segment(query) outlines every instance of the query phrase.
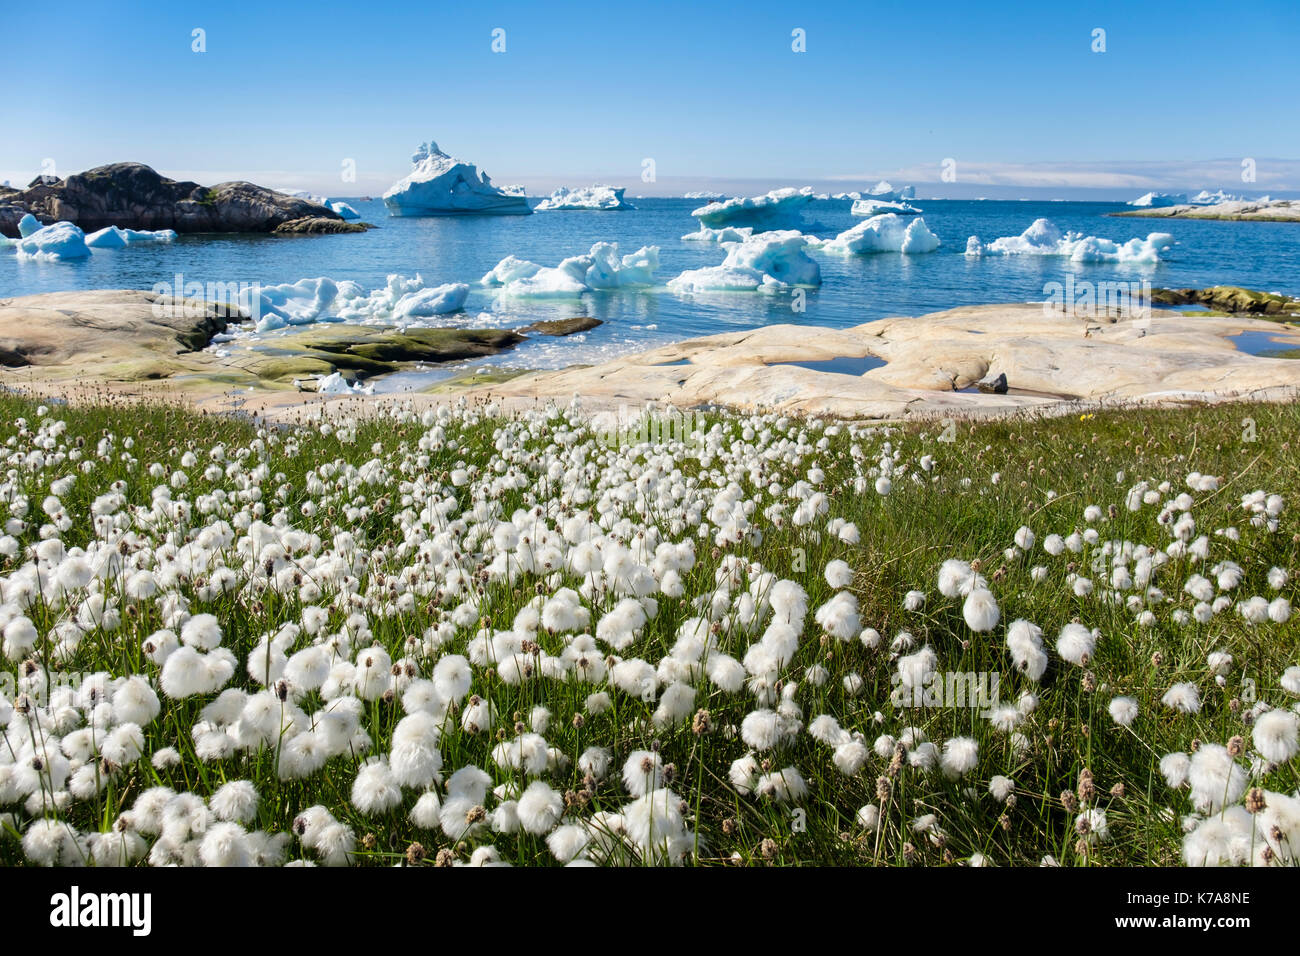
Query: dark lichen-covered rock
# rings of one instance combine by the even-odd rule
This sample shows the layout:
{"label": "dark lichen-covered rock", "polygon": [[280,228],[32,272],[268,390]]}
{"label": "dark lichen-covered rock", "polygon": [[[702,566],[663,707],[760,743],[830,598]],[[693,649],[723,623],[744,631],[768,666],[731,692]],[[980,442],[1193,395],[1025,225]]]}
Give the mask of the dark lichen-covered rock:
{"label": "dark lichen-covered rock", "polygon": [[343,223],[342,217],[324,206],[246,182],[229,182],[210,187],[168,179],[142,163],[113,163],[60,179],[37,178],[27,189],[0,197],[0,233],[16,237],[18,221],[29,212],[44,224],[69,220],[87,232],[113,225],[123,228],[152,230],[171,229],[181,233],[222,232],[272,232],[287,222],[319,219]]}
{"label": "dark lichen-covered rock", "polygon": [[375,227],[370,224],[362,222],[351,222],[317,216],[309,216],[283,223],[273,230],[274,235],[304,235],[341,234],[363,232]]}
{"label": "dark lichen-covered rock", "polygon": [[590,330],[602,324],[601,320],[589,317],[575,317],[557,320],[543,320],[534,322],[520,329],[523,332],[533,332],[547,336],[562,337]]}
{"label": "dark lichen-covered rock", "polygon": [[299,379],[338,371],[350,380],[386,374],[417,362],[430,363],[462,360],[496,354],[524,340],[517,332],[501,329],[413,328],[401,330],[395,328],[346,325],[322,325],[264,339],[248,347],[247,354],[234,358],[235,364],[262,379],[284,383]]}
{"label": "dark lichen-covered rock", "polygon": [[1151,290],[1151,302],[1156,305],[1199,305],[1214,311],[1229,314],[1246,314],[1271,316],[1292,314],[1300,311],[1300,300],[1285,295],[1263,292],[1232,286],[1216,286],[1204,289],[1170,289],[1156,288]]}

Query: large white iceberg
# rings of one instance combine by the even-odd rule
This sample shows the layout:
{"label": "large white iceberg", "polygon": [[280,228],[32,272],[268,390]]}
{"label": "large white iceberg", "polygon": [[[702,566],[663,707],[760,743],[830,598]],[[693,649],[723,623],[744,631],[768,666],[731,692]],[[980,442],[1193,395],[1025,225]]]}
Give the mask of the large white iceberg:
{"label": "large white iceberg", "polygon": [[571,210],[600,211],[630,210],[636,207],[624,200],[625,187],[612,187],[598,184],[593,186],[571,190],[565,187],[558,188],[550,196],[535,207],[535,211]]}
{"label": "large white iceberg", "polygon": [[897,201],[886,201],[875,199],[856,199],[851,208],[851,216],[870,217],[886,213],[895,213],[899,215],[916,215],[924,211],[906,202]]}
{"label": "large white iceberg", "polygon": [[863,221],[832,239],[826,240],[809,239],[809,246],[822,251],[840,254],[862,254],[884,252],[915,254],[932,252],[940,246],[940,239],[929,230],[924,220],[918,217],[907,222],[897,214],[887,213]]}
{"label": "large white iceberg", "polygon": [[24,259],[51,261],[64,261],[88,258],[91,254],[84,232],[72,222],[61,221],[40,228],[23,236],[15,243],[17,256]]}
{"label": "large white iceberg", "polygon": [[910,200],[915,198],[915,188],[911,186],[906,186],[896,190],[887,180],[882,180],[864,194],[863,198],[867,198],[885,201],[895,201]]}
{"label": "large white iceberg", "polygon": [[256,331],[265,332],[286,327],[327,321],[403,327],[422,324],[422,319],[462,310],[470,289],[467,284],[455,283],[427,287],[419,274],[412,278],[390,274],[384,287],[367,292],[359,283],[352,281],[336,281],[327,277],[309,278],[281,285],[249,287],[241,292],[238,305],[256,319]]}
{"label": "large white iceberg", "polygon": [[759,197],[739,197],[698,208],[691,213],[703,226],[714,228],[725,226],[751,226],[760,231],[800,225],[802,209],[815,198],[811,186],[800,189],[788,187],[771,191]]}
{"label": "large white iceberg", "polygon": [[89,235],[85,240],[87,246],[93,249],[117,249],[127,245],[140,243],[171,242],[177,238],[177,232],[169,229],[157,231],[124,229],[114,226],[108,226]]}
{"label": "large white iceberg", "polygon": [[475,165],[449,156],[441,151],[435,142],[420,145],[412,158],[414,169],[394,185],[382,196],[391,216],[515,215],[525,215],[533,212],[522,192],[508,191],[492,185],[487,173],[480,173]]}
{"label": "large white iceberg", "polygon": [[976,236],[969,237],[965,255],[973,257],[984,255],[1012,255],[1057,256],[1068,258],[1075,262],[1154,263],[1175,244],[1174,237],[1167,233],[1150,233],[1145,239],[1135,237],[1123,243],[1074,232],[1062,233],[1049,219],[1039,218],[1019,236],[998,238],[987,244],[982,244]]}
{"label": "large white iceberg", "polygon": [[567,258],[556,267],[543,267],[535,263],[512,256],[507,257],[480,279],[482,285],[499,288],[503,295],[524,298],[574,297],[595,290],[608,290],[630,287],[646,287],[654,284],[654,273],[659,267],[658,246],[647,246],[620,258],[616,243],[601,242],[592,246],[589,254]]}
{"label": "large white iceberg", "polygon": [[1187,204],[1188,200],[1187,194],[1177,194],[1149,192],[1127,204],[1131,206],[1145,208],[1156,208]]}
{"label": "large white iceberg", "polygon": [[799,286],[817,286],[821,284],[820,266],[804,252],[809,239],[795,230],[766,232],[726,246],[727,252],[724,261],[717,266],[685,271],[667,283],[671,290],[682,293],[757,291],[776,292]]}

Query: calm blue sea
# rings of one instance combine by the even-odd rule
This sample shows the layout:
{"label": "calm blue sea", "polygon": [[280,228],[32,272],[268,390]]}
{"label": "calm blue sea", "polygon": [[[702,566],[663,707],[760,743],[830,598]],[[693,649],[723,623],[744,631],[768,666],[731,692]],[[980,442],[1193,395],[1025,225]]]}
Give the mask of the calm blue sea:
{"label": "calm blue sea", "polygon": [[[364,219],[380,227],[365,234],[300,238],[189,236],[168,245],[144,245],[96,253],[86,262],[23,262],[0,250],[0,297],[70,289],[149,288],[181,272],[187,281],[276,284],[316,276],[356,280],[368,288],[382,285],[389,274],[422,275],[428,283],[466,282],[475,287],[463,316],[430,319],[430,324],[521,324],[537,319],[590,315],[606,323],[582,337],[533,343],[499,362],[539,367],[583,362],[688,337],[782,322],[843,328],[886,316],[915,315],[970,304],[1043,300],[1045,282],[1062,281],[1070,270],[1078,280],[1150,281],[1155,286],[1196,287],[1225,283],[1300,294],[1300,224],[1112,219],[1105,214],[1126,208],[1119,203],[917,200],[927,224],[944,242],[937,252],[924,255],[815,256],[823,268],[823,286],[808,292],[803,313],[791,311],[791,297],[744,293],[685,298],[664,289],[590,293],[580,300],[510,301],[476,285],[478,279],[508,254],[549,266],[600,241],[616,241],[624,254],[644,245],[659,245],[663,283],[687,269],[720,263],[725,252],[716,245],[679,239],[696,228],[689,212],[701,203],[682,199],[638,199],[636,210],[621,212],[552,212],[523,217],[390,219],[381,202],[350,200]],[[963,255],[968,235],[977,235],[984,241],[1020,233],[1038,217],[1047,217],[1060,228],[1120,241],[1158,231],[1173,233],[1178,242],[1166,260],[1153,266],[1079,265],[1049,257],[988,257],[969,260]],[[855,225],[847,200],[813,203],[805,217],[822,228],[804,230],[828,237]]]}

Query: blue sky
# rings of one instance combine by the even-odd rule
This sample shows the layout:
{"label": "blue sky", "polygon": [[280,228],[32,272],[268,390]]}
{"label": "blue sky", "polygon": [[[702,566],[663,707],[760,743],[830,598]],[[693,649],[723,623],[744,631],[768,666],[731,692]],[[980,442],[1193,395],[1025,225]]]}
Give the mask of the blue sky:
{"label": "blue sky", "polygon": [[[884,177],[920,185],[920,195],[1076,194],[1093,188],[1123,199],[1149,188],[1220,187],[1250,193],[1300,191],[1300,106],[1292,50],[1300,39],[1300,4],[1293,0],[1247,2],[1021,3],[922,2],[705,4],[670,0],[605,4],[378,2],[249,3],[71,2],[58,5],[57,42],[12,50],[0,106],[0,178],[25,183],[51,158],[59,174],[126,158],[207,183],[236,177],[345,195],[381,191],[408,169],[411,148],[428,137],[490,172],[497,183],[523,182],[533,191],[600,180],[628,186],[631,195],[749,182],[768,184],[838,183],[850,190]],[[50,36],[49,9],[13,2],[3,17],[9,37]],[[1257,183],[1240,181],[1243,157],[1256,159]],[[356,184],[343,185],[339,172],[347,158],[356,161]],[[955,159],[956,182],[939,181],[945,158]],[[191,51],[195,27],[206,32],[206,53]],[[655,160],[656,183],[640,180],[645,158]],[[806,53],[791,51],[796,27],[806,32]],[[492,52],[493,29],[505,30],[505,53]],[[1095,28],[1105,29],[1106,52],[1092,52]]]}

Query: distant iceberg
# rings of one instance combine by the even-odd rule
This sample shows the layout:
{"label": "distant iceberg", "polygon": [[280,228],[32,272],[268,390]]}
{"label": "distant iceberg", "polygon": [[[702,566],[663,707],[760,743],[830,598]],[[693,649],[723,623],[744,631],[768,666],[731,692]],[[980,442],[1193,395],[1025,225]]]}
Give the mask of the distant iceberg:
{"label": "distant iceberg", "polygon": [[710,191],[692,191],[684,193],[682,198],[690,200],[717,201],[728,198],[725,193]]}
{"label": "distant iceberg", "polygon": [[612,187],[599,184],[573,190],[563,187],[556,189],[550,196],[535,207],[535,211],[572,210],[609,211],[636,209],[632,204],[624,200],[625,187]]}
{"label": "distant iceberg", "polygon": [[726,257],[721,265],[686,271],[668,282],[669,289],[678,293],[781,291],[797,286],[817,286],[821,284],[820,266],[804,252],[809,239],[797,231],[772,231],[750,237],[741,242],[728,244]]}
{"label": "distant iceberg", "polygon": [[89,235],[85,240],[87,246],[96,249],[116,249],[135,243],[173,242],[177,237],[177,233],[171,229],[153,231],[124,229],[114,226],[108,226]]}
{"label": "distant iceberg", "polygon": [[911,186],[906,186],[896,190],[891,183],[885,180],[881,180],[861,197],[884,201],[895,202],[905,200],[915,199],[915,188]]}
{"label": "distant iceberg", "polygon": [[1203,190],[1190,198],[1190,203],[1194,205],[1216,205],[1228,202],[1245,202],[1252,201],[1265,202],[1269,201],[1269,197],[1265,196],[1257,200],[1253,200],[1245,195],[1227,193],[1220,189],[1212,193],[1207,190]]}
{"label": "distant iceberg", "polygon": [[815,198],[811,186],[798,189],[789,187],[770,191],[762,196],[748,198],[735,198],[698,208],[691,213],[703,226],[714,228],[725,226],[750,226],[759,231],[800,226],[802,209]]}
{"label": "distant iceberg", "polygon": [[88,258],[91,254],[84,232],[72,222],[62,221],[39,228],[24,235],[14,244],[18,258],[44,261],[67,261]]}
{"label": "distant iceberg", "polygon": [[847,255],[886,252],[917,254],[932,252],[939,248],[940,240],[927,226],[923,218],[916,218],[909,221],[894,213],[887,213],[867,219],[832,239],[826,240],[809,239],[809,246],[820,251]]}
{"label": "distant iceberg", "polygon": [[654,284],[654,273],[659,267],[659,247],[647,246],[620,258],[616,243],[601,242],[592,246],[589,254],[567,258],[556,267],[543,267],[530,261],[508,256],[481,278],[480,285],[499,288],[505,296],[524,298],[575,297],[594,290],[608,290],[631,287],[647,287]]}
{"label": "distant iceberg", "polygon": [[1187,194],[1176,194],[1149,192],[1142,196],[1129,202],[1128,205],[1143,208],[1156,208],[1187,204],[1188,200]]}
{"label": "distant iceberg", "polygon": [[975,235],[968,239],[965,255],[972,257],[987,255],[1007,255],[1057,256],[1084,263],[1156,263],[1175,243],[1174,237],[1167,233],[1150,233],[1145,239],[1133,238],[1124,243],[1074,232],[1062,233],[1050,220],[1039,218],[1019,236],[998,238],[985,245]]}
{"label": "distant iceberg", "polygon": [[532,212],[522,191],[508,191],[492,185],[487,173],[480,173],[475,165],[451,157],[440,150],[435,142],[420,145],[412,158],[414,169],[394,185],[382,196],[391,216],[517,215],[526,215]]}
{"label": "distant iceberg", "polygon": [[922,210],[906,202],[871,199],[856,199],[851,208],[852,216],[870,217],[886,213],[894,213],[900,215],[914,215],[921,214]]}
{"label": "distant iceberg", "polygon": [[281,194],[308,201],[327,208],[334,212],[345,220],[355,220],[360,218],[360,214],[348,203],[342,200],[336,200],[326,196],[313,193],[307,190],[285,188],[274,190]]}
{"label": "distant iceberg", "polygon": [[265,332],[287,327],[318,322],[351,322],[360,324],[408,326],[424,324],[419,320],[462,310],[470,289],[467,284],[456,283],[427,287],[419,274],[412,278],[389,274],[385,287],[367,292],[358,282],[339,281],[324,277],[302,279],[297,282],[271,286],[251,287],[242,291],[237,305],[257,318],[256,331]]}

